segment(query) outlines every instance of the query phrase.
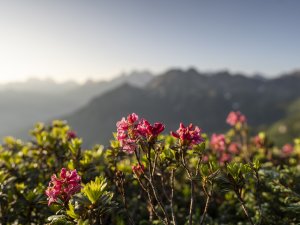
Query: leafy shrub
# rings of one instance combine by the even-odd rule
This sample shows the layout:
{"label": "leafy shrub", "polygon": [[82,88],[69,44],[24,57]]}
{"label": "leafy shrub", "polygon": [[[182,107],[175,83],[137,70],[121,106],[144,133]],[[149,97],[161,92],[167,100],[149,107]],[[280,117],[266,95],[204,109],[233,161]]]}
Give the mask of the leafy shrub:
{"label": "leafy shrub", "polygon": [[274,145],[264,132],[250,138],[246,117],[239,112],[231,112],[226,121],[231,127],[226,134],[212,134],[211,139],[196,126],[180,124],[178,130],[162,136],[165,126],[161,123],[150,124],[146,119],[139,119],[136,114],[131,114],[117,122],[117,132],[109,147],[97,145],[92,149],[81,149],[82,142],[64,121],[54,121],[49,127],[38,123],[31,132],[32,141],[26,142],[6,136],[0,150],[0,216],[1,224],[115,224],[172,224],[176,225],[187,224],[300,224],[300,141],[296,139],[294,145],[287,144],[280,148]]}

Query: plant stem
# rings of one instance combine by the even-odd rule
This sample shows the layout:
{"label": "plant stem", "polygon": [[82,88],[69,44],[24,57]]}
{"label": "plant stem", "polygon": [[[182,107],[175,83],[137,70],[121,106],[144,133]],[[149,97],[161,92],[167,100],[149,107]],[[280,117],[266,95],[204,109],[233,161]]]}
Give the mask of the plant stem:
{"label": "plant stem", "polygon": [[174,197],[174,169],[172,169],[171,174],[171,197],[170,201],[171,209],[172,219],[173,225],[177,225],[175,216],[174,211],[173,201]]}
{"label": "plant stem", "polygon": [[[158,196],[157,191],[154,185],[153,184],[152,179],[150,174],[150,179],[148,179],[148,181],[152,189],[153,193],[153,194],[161,209],[164,215],[165,219],[163,220],[165,224],[170,224],[170,222],[164,206],[161,201],[161,200]],[[146,176],[145,178],[147,179]]]}
{"label": "plant stem", "polygon": [[193,225],[192,224],[193,221],[192,221],[194,202],[194,183],[191,172],[190,171],[186,164],[186,162],[183,152],[187,149],[184,149],[181,153],[182,163],[183,167],[184,167],[188,175],[188,179],[190,180],[190,184],[191,192],[190,200],[189,217],[189,225]]}
{"label": "plant stem", "polygon": [[201,218],[200,225],[202,225],[204,223],[207,212],[208,207],[210,200],[210,196],[207,196],[205,206],[202,217]]}
{"label": "plant stem", "polygon": [[[169,198],[168,194],[166,190],[164,177],[165,176],[161,175],[161,185],[163,193],[166,199],[170,202],[170,196]],[[161,174],[163,174],[163,171],[161,171]]]}
{"label": "plant stem", "polygon": [[249,215],[249,214],[245,206],[244,201],[241,197],[242,196],[238,193],[237,192],[238,197],[237,195],[239,201],[241,204],[243,210],[246,216],[251,224],[252,225],[254,225],[254,223]]}
{"label": "plant stem", "polygon": [[260,180],[258,170],[255,169],[256,183],[256,199],[258,204],[259,210],[260,220],[258,224],[260,224],[261,223],[262,215],[261,198],[259,197],[261,197],[260,192]]}
{"label": "plant stem", "polygon": [[194,184],[193,179],[190,179],[190,183],[191,193],[190,202],[189,217],[189,225],[192,225],[192,219],[194,204]]}
{"label": "plant stem", "polygon": [[202,160],[202,158],[203,157],[199,156],[199,160],[198,158],[196,169],[195,176],[198,176],[199,172],[200,164]]}
{"label": "plant stem", "polygon": [[141,180],[138,177],[137,179],[140,185],[145,192],[146,193],[147,193],[148,198],[150,205],[151,208],[154,213],[159,220],[164,221],[163,219],[158,213],[152,203],[151,193],[150,193],[149,189],[145,187]]}
{"label": "plant stem", "polygon": [[208,208],[208,204],[209,205],[213,190],[213,186],[214,184],[215,183],[211,182],[211,189],[209,193],[207,191],[205,186],[206,182],[205,180],[202,186],[204,192],[207,198],[206,199],[205,207],[203,213],[202,217],[201,218],[200,225],[202,225],[204,223]]}
{"label": "plant stem", "polygon": [[152,171],[152,175],[153,177],[155,172],[157,160],[158,156],[157,152],[155,155],[154,163]]}
{"label": "plant stem", "polygon": [[129,209],[126,198],[125,193],[124,185],[122,181],[121,184],[121,186],[119,192],[120,190],[123,202],[126,212],[128,219],[131,225],[134,225],[135,224],[130,214]]}
{"label": "plant stem", "polygon": [[[148,151],[147,159],[149,163],[149,171],[150,179],[148,179],[149,182],[153,192],[154,196],[158,203],[164,215],[166,224],[170,224],[169,218],[167,214],[164,206],[161,201],[161,200],[158,196],[155,184],[152,182],[154,181],[152,173],[152,168],[151,153],[151,149],[149,146]],[[147,179],[146,175],[145,178]]]}
{"label": "plant stem", "polygon": [[[170,223],[168,216],[164,207],[159,197],[158,196],[157,191],[154,184],[153,183],[152,169],[151,154],[151,148],[148,148],[147,161],[148,159],[149,165],[149,171],[150,179],[144,172],[144,177],[148,182],[149,183],[152,190],[153,194],[161,209],[164,215],[165,219],[161,221],[165,224],[169,225]],[[136,151],[135,150],[135,155],[139,164],[140,165],[141,165],[140,160]],[[147,192],[149,200],[150,198],[151,200],[149,191],[148,190]],[[146,190],[145,188],[144,190]],[[153,208],[154,210],[154,207]]]}

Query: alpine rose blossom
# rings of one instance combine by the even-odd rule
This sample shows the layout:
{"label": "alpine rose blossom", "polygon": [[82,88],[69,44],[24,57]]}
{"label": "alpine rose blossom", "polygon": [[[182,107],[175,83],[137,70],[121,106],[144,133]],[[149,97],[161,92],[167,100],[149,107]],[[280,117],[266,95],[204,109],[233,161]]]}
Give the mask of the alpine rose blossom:
{"label": "alpine rose blossom", "polygon": [[219,159],[218,160],[221,165],[225,165],[223,164],[230,162],[232,158],[232,156],[230,154],[226,153],[222,153]]}
{"label": "alpine rose blossom", "polygon": [[139,123],[137,127],[137,129],[140,135],[148,139],[154,138],[158,136],[160,133],[164,131],[165,127],[162,123],[157,122],[152,125],[146,120],[144,119],[142,119]]}
{"label": "alpine rose blossom", "polygon": [[256,135],[253,139],[253,141],[254,145],[258,148],[262,148],[265,144],[265,138],[261,137],[260,135]]}
{"label": "alpine rose blossom", "polygon": [[76,138],[77,136],[75,131],[71,131],[71,130],[67,132],[67,136],[69,140]]}
{"label": "alpine rose blossom", "polygon": [[48,206],[55,202],[59,199],[65,203],[68,202],[71,197],[71,196],[80,191],[82,187],[81,184],[81,178],[78,174],[76,170],[67,170],[66,168],[62,168],[59,177],[56,176],[56,174],[53,174],[49,183],[48,187],[45,192],[48,197],[47,199],[48,201]]}
{"label": "alpine rose blossom", "polygon": [[282,153],[285,155],[283,156],[287,156],[290,155],[293,151],[294,150],[292,145],[290,144],[285,144],[282,148]]}
{"label": "alpine rose blossom", "polygon": [[210,142],[210,146],[213,151],[216,155],[218,162],[222,165],[231,161],[232,159],[232,154],[234,154],[238,153],[237,146],[237,144],[236,143],[232,143],[228,146],[227,146],[225,136],[224,134],[214,134],[216,133],[212,134]]}
{"label": "alpine rose blossom", "polygon": [[228,151],[232,154],[238,154],[240,152],[241,148],[240,144],[236,143],[237,142],[232,142],[228,147]]}
{"label": "alpine rose blossom", "polygon": [[247,121],[246,116],[244,115],[239,111],[233,112],[235,111],[231,111],[228,115],[226,121],[229,125],[234,126],[239,123],[241,124],[245,124]]}
{"label": "alpine rose blossom", "polygon": [[139,120],[139,118],[137,114],[133,113],[129,115],[128,115],[126,119],[124,117],[119,121],[118,121],[116,125],[117,127],[117,140],[119,141],[123,151],[128,153],[131,154],[136,150],[138,146],[137,142],[142,140],[147,139],[147,141],[152,141],[154,137],[155,138],[162,132],[164,131],[165,127],[162,123],[157,122],[152,125],[147,120],[143,119]]}
{"label": "alpine rose blossom", "polygon": [[183,146],[187,146],[191,149],[193,146],[201,143],[205,141],[204,140],[201,136],[201,129],[197,126],[194,127],[193,124],[188,125],[190,126],[185,127],[183,123],[180,123],[179,129],[175,132],[172,131],[171,134],[174,137],[178,139],[179,139],[181,145]]}
{"label": "alpine rose blossom", "polygon": [[223,134],[219,134],[219,135],[214,133],[211,138],[210,145],[213,150],[219,152],[224,152],[226,149],[226,145],[225,136]]}
{"label": "alpine rose blossom", "polygon": [[137,120],[138,122],[138,118],[139,118],[137,114],[133,113],[131,115],[130,113],[127,117],[127,120],[129,124],[132,124],[136,122]]}
{"label": "alpine rose blossom", "polygon": [[136,141],[133,139],[127,138],[129,139],[126,139],[121,142],[122,144],[123,151],[128,153],[130,154],[134,153],[135,149],[136,151],[137,146]]}
{"label": "alpine rose blossom", "polygon": [[134,152],[137,146],[136,141],[138,137],[137,127],[138,115],[134,113],[128,115],[126,120],[124,117],[119,121],[118,121],[116,125],[117,127],[117,140],[119,141],[122,148],[124,152],[131,154]]}

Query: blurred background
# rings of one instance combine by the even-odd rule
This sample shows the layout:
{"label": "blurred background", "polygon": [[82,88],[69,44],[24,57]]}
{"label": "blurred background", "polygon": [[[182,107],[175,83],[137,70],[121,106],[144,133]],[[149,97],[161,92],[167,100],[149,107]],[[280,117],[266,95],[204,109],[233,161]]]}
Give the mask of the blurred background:
{"label": "blurred background", "polygon": [[253,133],[264,129],[278,145],[300,136],[300,16],[299,12],[300,1],[258,0],[247,1],[233,0],[222,1],[178,0],[161,1],[157,0],[100,1],[58,0],[49,1],[15,0],[13,1],[0,1],[0,138],[10,135],[29,140],[28,132],[36,122],[48,123],[56,118],[66,120],[83,139],[87,147],[97,143],[107,144],[116,128],[115,123],[122,117],[133,111],[152,122],[161,121],[166,124],[166,132],[177,129],[179,122],[194,123],[208,133],[225,131],[228,127],[225,122],[226,116],[230,110],[241,110],[247,117]]}

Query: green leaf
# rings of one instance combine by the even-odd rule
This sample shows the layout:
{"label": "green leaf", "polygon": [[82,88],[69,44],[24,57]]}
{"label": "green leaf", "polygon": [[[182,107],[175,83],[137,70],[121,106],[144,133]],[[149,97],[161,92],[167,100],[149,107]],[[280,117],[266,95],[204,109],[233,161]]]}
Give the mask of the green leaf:
{"label": "green leaf", "polygon": [[96,177],[95,181],[92,181],[85,185],[83,189],[82,189],[84,194],[85,194],[92,203],[93,204],[95,204],[100,197],[105,193],[105,189],[107,185],[105,178],[101,177]]}
{"label": "green leaf", "polygon": [[49,219],[47,219],[50,223],[50,225],[73,225],[73,223],[67,220],[66,216],[64,215],[54,215],[47,218]]}
{"label": "green leaf", "polygon": [[78,225],[90,225],[89,221],[88,220],[84,220],[83,222],[83,220],[79,220],[77,224]]}
{"label": "green leaf", "polygon": [[193,149],[193,151],[198,154],[202,154],[204,151],[206,147],[206,143],[204,142],[200,143],[202,144],[196,145]]}
{"label": "green leaf", "polygon": [[68,205],[69,207],[69,209],[65,212],[67,212],[67,216],[68,214],[71,218],[75,219],[79,219],[80,218],[79,215],[77,215],[75,211],[75,208],[71,203],[70,201]]}

